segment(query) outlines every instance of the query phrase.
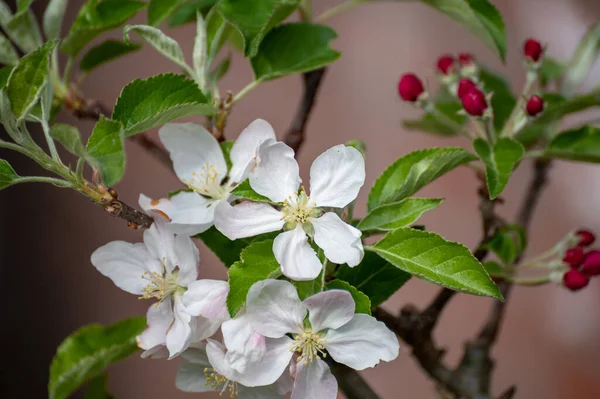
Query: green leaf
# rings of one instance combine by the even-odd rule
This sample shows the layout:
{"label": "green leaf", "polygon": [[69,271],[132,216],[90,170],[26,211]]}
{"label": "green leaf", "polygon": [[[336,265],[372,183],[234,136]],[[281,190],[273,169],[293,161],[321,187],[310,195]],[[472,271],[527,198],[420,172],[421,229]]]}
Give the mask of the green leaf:
{"label": "green leaf", "polygon": [[91,158],[90,161],[94,167],[100,171],[105,185],[110,187],[119,182],[123,176],[125,168],[125,160],[124,141],[123,126],[119,121],[107,119],[103,116],[101,116],[88,140],[87,147],[87,152]]}
{"label": "green leaf", "polygon": [[43,29],[46,36],[47,40],[59,39],[61,35],[61,30],[64,17],[68,0],[50,0],[46,9],[43,16]]}
{"label": "green leaf", "polygon": [[301,301],[313,295],[322,291],[322,271],[316,279],[307,281],[291,281],[294,286],[295,286],[299,297]]}
{"label": "green leaf", "polygon": [[486,166],[486,180],[489,193],[491,199],[495,198],[501,194],[507,184],[512,173],[522,158],[525,151],[523,146],[516,140],[509,138],[501,138],[493,145],[480,138],[476,138],[473,143],[474,148],[477,153]]}
{"label": "green leaf", "polygon": [[114,399],[114,397],[108,393],[106,386],[108,377],[105,373],[94,378],[89,382],[83,399]]}
{"label": "green leaf", "polygon": [[421,119],[407,120],[403,120],[403,125],[408,129],[445,136],[452,136],[460,133],[458,126],[463,127],[466,123],[468,119],[465,115],[458,113],[462,109],[462,105],[458,101],[451,99],[435,100],[434,105],[437,112],[426,112]]}
{"label": "green leaf", "polygon": [[82,327],[64,340],[60,345],[50,367],[50,378],[48,386],[49,399],[65,399],[86,381],[101,373],[108,365],[115,363],[129,356],[137,351],[136,338],[146,327],[145,317],[136,317],[121,321],[107,327],[95,324]]}
{"label": "green leaf", "polygon": [[129,25],[124,28],[124,37],[126,42],[129,42],[129,36],[131,31],[136,33],[156,49],[161,54],[187,71],[189,68],[185,61],[183,53],[177,41],[166,35],[160,29],[145,25]]}
{"label": "green leaf", "polygon": [[215,83],[219,81],[227,72],[229,69],[231,60],[231,56],[229,55],[226,57],[210,72],[209,77],[210,80]]}
{"label": "green leaf", "polygon": [[80,63],[80,69],[85,72],[88,73],[97,67],[103,64],[137,50],[142,47],[135,43],[126,43],[116,40],[109,39],[89,50],[83,57]]}
{"label": "green leaf", "polygon": [[81,137],[79,130],[75,127],[70,125],[58,123],[51,127],[50,133],[52,138],[61,143],[69,152],[78,156],[79,157],[86,157],[86,152],[82,142]]}
{"label": "green leaf", "polygon": [[308,23],[292,23],[279,26],[271,31],[264,39],[255,57],[251,60],[256,80],[265,81],[292,74],[305,72],[321,68],[336,60],[341,54],[330,48],[330,41],[338,36],[335,31],[326,26]]}
{"label": "green leaf", "polygon": [[150,0],[148,7],[148,25],[155,26],[160,25],[177,7],[181,2],[181,0]]}
{"label": "green leaf", "polygon": [[16,181],[20,176],[16,174],[16,173],[10,164],[6,160],[0,159],[0,189],[4,189],[13,184],[17,182]]}
{"label": "green leaf", "polygon": [[49,55],[58,43],[54,40],[45,44],[37,50],[23,57],[10,75],[7,85],[7,95],[10,100],[12,112],[19,121],[25,118],[29,112],[38,101],[46,83],[49,72]]}
{"label": "green leaf", "polygon": [[4,2],[0,2],[0,24],[5,32],[11,40],[14,43],[26,54],[35,50],[43,44],[41,33],[35,17],[32,11],[28,9],[20,11],[13,15]]}
{"label": "green leaf", "polygon": [[340,280],[334,280],[329,282],[326,286],[327,290],[331,290],[335,289],[347,291],[351,294],[353,299],[355,303],[355,313],[361,313],[371,315],[371,303],[369,297],[365,294],[347,282]]}
{"label": "green leaf", "polygon": [[443,199],[415,198],[406,198],[401,201],[381,206],[374,209],[365,216],[365,217],[357,226],[360,230],[365,231],[372,230],[387,231],[394,230],[401,227],[406,227],[416,222],[424,212],[437,208],[443,201]]}
{"label": "green leaf", "polygon": [[482,248],[492,250],[505,265],[509,265],[513,264],[526,248],[527,244],[526,233],[523,228],[518,225],[509,225],[503,227],[496,232],[490,241],[483,245]]}
{"label": "green leaf", "polygon": [[70,55],[75,56],[93,39],[97,36],[106,31],[119,27],[134,16],[141,9],[147,5],[142,2],[130,0],[89,0],[80,10],[69,32],[61,44],[61,50]]}
{"label": "green leaf", "polygon": [[16,65],[19,61],[19,57],[16,51],[10,42],[5,36],[0,33],[0,64],[3,64],[7,65],[12,66]]}
{"label": "green leaf", "polygon": [[557,60],[551,57],[544,55],[541,66],[539,70],[540,79],[540,83],[541,87],[545,87],[551,82],[560,78],[565,70],[566,66]]}
{"label": "green leaf", "polygon": [[217,6],[221,15],[239,31],[244,39],[244,51],[246,57],[253,57],[257,55],[258,48],[266,34],[274,27],[287,18],[298,6],[300,0],[221,0]]}
{"label": "green leaf", "polygon": [[560,120],[567,115],[574,113],[583,111],[593,107],[597,107],[600,106],[600,87],[591,92],[569,98],[565,101],[549,105],[540,116],[530,123],[530,125],[534,123],[542,125],[545,124]]}
{"label": "green leaf", "polygon": [[1,68],[0,69],[0,89],[4,88],[6,85],[8,81],[8,79],[14,68],[8,65]]}
{"label": "green leaf", "polygon": [[231,170],[232,165],[230,157],[230,153],[234,142],[233,140],[227,140],[220,143],[220,146],[227,165],[227,170]]}
{"label": "green leaf", "polygon": [[498,263],[494,261],[487,261],[483,263],[483,266],[488,274],[491,276],[501,276],[505,274],[505,272],[502,266]]}
{"label": "green leaf", "polygon": [[249,199],[253,201],[258,201],[263,202],[274,203],[270,199],[259,194],[254,191],[250,185],[249,180],[248,178],[235,187],[235,189],[230,193],[237,197]]}
{"label": "green leaf", "polygon": [[571,94],[581,85],[588,75],[594,63],[598,57],[600,50],[600,21],[590,28],[579,44],[573,56],[566,69],[561,86],[561,92],[567,96]]}
{"label": "green leaf", "polygon": [[556,136],[550,143],[545,151],[546,156],[574,161],[594,163],[600,163],[600,128],[587,125],[579,128],[563,132]]}
{"label": "green leaf", "polygon": [[218,7],[213,7],[206,16],[206,40],[208,59],[207,61],[208,65],[212,64],[216,55],[226,41],[235,31],[232,25],[229,24],[218,11]]}
{"label": "green leaf", "polygon": [[273,240],[266,240],[251,244],[241,252],[241,260],[236,262],[228,270],[230,289],[227,298],[227,306],[230,314],[233,318],[237,313],[245,304],[248,291],[254,283],[270,278],[276,278],[281,275],[280,266],[272,253]]}
{"label": "green leaf", "polygon": [[375,253],[371,252],[366,252],[364,258],[358,266],[351,268],[346,265],[342,265],[338,270],[336,274],[336,278],[347,282],[368,296],[372,307],[378,306],[384,302],[397,291],[411,278],[410,274],[396,267]]}
{"label": "green leaf", "polygon": [[370,211],[382,205],[399,201],[412,195],[425,186],[456,167],[476,159],[475,155],[461,148],[431,148],[413,152],[400,158],[387,168],[379,177],[374,184],[369,194],[368,201],[368,207]]}
{"label": "green leaf", "polygon": [[177,27],[188,23],[195,22],[196,18],[196,14],[199,10],[205,16],[213,7],[216,4],[217,0],[189,0],[183,4],[179,7],[173,13],[168,25],[170,29],[171,28]]}
{"label": "green leaf", "polygon": [[491,106],[493,110],[494,120],[494,126],[497,132],[500,132],[504,126],[517,102],[512,93],[509,83],[502,77],[484,68],[480,68],[479,79],[483,84],[486,92],[494,92],[491,101]]}
{"label": "green leaf", "polygon": [[125,127],[126,136],[130,136],[135,134],[166,123],[176,119],[192,115],[210,115],[215,112],[214,108],[207,103],[207,99],[202,93],[195,82],[182,75],[162,74],[146,79],[137,79],[127,85],[122,91],[113,110],[113,119],[121,121]]}
{"label": "green leaf", "polygon": [[498,299],[503,299],[500,291],[490,278],[481,264],[463,244],[447,241],[437,234],[408,228],[401,228],[389,233],[372,247],[366,247],[397,267],[415,276],[436,284],[461,292],[477,295],[488,296]]}

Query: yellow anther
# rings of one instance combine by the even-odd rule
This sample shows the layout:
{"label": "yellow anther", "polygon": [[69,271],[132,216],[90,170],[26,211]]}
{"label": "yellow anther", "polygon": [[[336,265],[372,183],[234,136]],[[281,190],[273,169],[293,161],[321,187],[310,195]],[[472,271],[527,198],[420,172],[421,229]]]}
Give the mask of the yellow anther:
{"label": "yellow anther", "polygon": [[230,187],[221,185],[221,178],[224,176],[220,176],[216,168],[213,164],[207,163],[201,167],[201,173],[193,172],[191,179],[184,179],[181,181],[189,187],[192,190],[204,196],[216,199],[226,199],[231,189]]}
{"label": "yellow anther", "polygon": [[206,381],[205,385],[218,392],[221,397],[225,392],[228,392],[230,398],[236,398],[239,394],[237,383],[226,378],[226,377],[219,374],[212,368],[205,368],[204,371],[206,377]]}
{"label": "yellow anther", "polygon": [[289,229],[295,228],[297,224],[304,225],[310,223],[311,218],[318,216],[319,212],[311,202],[303,187],[299,195],[290,196],[284,201],[282,210],[283,214],[283,219],[286,223],[286,227]]}
{"label": "yellow anther", "polygon": [[314,333],[310,330],[306,330],[301,334],[297,334],[293,335],[294,343],[290,351],[299,353],[297,360],[297,362],[303,361],[305,365],[316,359],[321,359],[326,357],[325,348],[326,340],[323,340],[320,335]]}

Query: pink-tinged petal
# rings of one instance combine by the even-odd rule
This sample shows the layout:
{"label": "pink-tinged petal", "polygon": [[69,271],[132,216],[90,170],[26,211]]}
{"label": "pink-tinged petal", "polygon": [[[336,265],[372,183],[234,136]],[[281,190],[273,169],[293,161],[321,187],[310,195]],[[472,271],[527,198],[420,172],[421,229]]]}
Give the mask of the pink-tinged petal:
{"label": "pink-tinged petal", "polygon": [[166,335],[174,319],[172,308],[172,301],[168,299],[164,301],[150,306],[147,312],[147,328],[136,339],[138,347],[144,350],[148,351],[159,346],[164,346],[166,343]]}
{"label": "pink-tinged petal", "polygon": [[311,167],[310,174],[310,199],[319,207],[328,207],[343,208],[356,199],[360,189],[363,185],[365,180],[365,163],[362,154],[356,149],[352,147],[340,145],[331,148],[316,158]]}
{"label": "pink-tinged petal", "polygon": [[249,363],[256,362],[260,360],[264,355],[266,351],[265,337],[255,331],[250,324],[249,318],[245,312],[235,318],[222,324],[223,341],[228,351],[226,357],[229,364],[238,372],[243,373]]}
{"label": "pink-tinged petal", "polygon": [[362,370],[366,368],[373,367],[378,364],[380,360],[387,361],[392,361],[398,356],[399,346],[396,335],[391,331],[381,322],[370,316],[363,314],[356,314],[349,323],[337,329],[329,330],[324,339],[326,342],[325,346],[328,352],[334,360],[357,370]]}
{"label": "pink-tinged petal", "polygon": [[254,170],[250,173],[249,180],[251,187],[258,193],[269,198],[272,202],[282,202],[288,197],[296,194],[300,185],[299,167],[294,157],[294,151],[288,146],[282,142],[276,142],[273,140],[268,140],[261,143],[258,152],[257,162]]}
{"label": "pink-tinged petal", "polygon": [[228,317],[228,313],[226,305],[226,300],[229,290],[229,285],[226,281],[206,279],[202,279],[190,283],[187,290],[182,297],[182,302],[185,307],[185,311],[189,314],[195,316],[202,316],[208,318],[221,318]]}
{"label": "pink-tinged petal", "polygon": [[215,211],[215,227],[223,234],[231,240],[249,237],[282,229],[284,224],[283,218],[283,214],[268,204],[248,201],[243,202],[233,207],[225,201],[220,202]]}
{"label": "pink-tinged petal", "polygon": [[277,339],[269,338],[265,340],[266,351],[260,360],[248,364],[243,373],[236,372],[234,380],[238,381],[242,384],[248,387],[253,387],[271,385],[280,378],[283,373],[287,373],[287,369],[293,355],[291,349],[293,342],[289,337],[285,336]]}
{"label": "pink-tinged petal", "polygon": [[309,318],[313,331],[321,331],[325,329],[334,329],[339,328],[347,323],[353,318],[355,310],[355,304],[353,299],[349,292],[341,290],[331,290],[318,293],[306,299],[304,303],[308,309],[309,313]]}
{"label": "pink-tinged petal", "polygon": [[274,255],[278,262],[281,266],[281,270],[284,275],[292,280],[303,281],[313,280],[319,275],[322,269],[322,265],[315,251],[308,242],[308,238],[301,225],[298,224],[295,229],[281,233],[275,238],[273,246]]}
{"label": "pink-tinged petal", "polygon": [[230,158],[232,163],[232,167],[229,175],[230,181],[238,183],[246,179],[250,170],[254,165],[259,145],[266,140],[276,140],[275,133],[271,125],[262,119],[258,119],[254,121],[243,130],[233,145],[230,152]]}
{"label": "pink-tinged petal", "polygon": [[297,363],[297,370],[295,384],[292,392],[291,399],[336,399],[338,388],[337,382],[330,370],[328,365],[323,360],[315,360],[306,364],[303,362]]}
{"label": "pink-tinged petal", "polygon": [[145,245],[140,243],[136,244],[132,244],[121,241],[113,241],[95,250],[91,256],[91,262],[96,269],[105,276],[109,278],[114,282],[116,286],[127,292],[137,295],[141,295],[143,289],[149,282],[143,278],[144,273],[161,272],[162,267],[159,261],[153,258],[147,250]]}
{"label": "pink-tinged petal", "polygon": [[176,264],[173,262],[176,260],[174,244],[175,235],[166,228],[167,221],[160,217],[154,218],[154,223],[146,230],[144,232],[143,238],[147,249],[154,258],[162,262],[165,268],[168,272],[172,272]]}
{"label": "pink-tinged petal", "polygon": [[176,357],[188,347],[192,338],[192,316],[184,312],[184,307],[179,296],[175,296],[174,301],[173,312],[174,320],[169,329],[166,335],[166,345],[170,355],[169,359]]}
{"label": "pink-tinged petal", "polygon": [[314,239],[316,244],[323,250],[327,259],[334,263],[341,264],[347,263],[352,268],[360,263],[364,255],[364,251],[361,239],[361,232],[357,229],[341,220],[338,215],[332,212],[328,212],[318,218],[310,219],[314,228]]}
{"label": "pink-tinged petal", "polygon": [[178,285],[185,287],[196,280],[198,276],[198,268],[200,260],[199,250],[190,237],[182,235],[175,236],[174,247],[176,258],[176,264],[179,269],[179,273],[177,279],[178,281]]}
{"label": "pink-tinged petal", "polygon": [[253,284],[247,295],[246,311],[250,322],[255,331],[264,336],[274,338],[278,338],[283,336],[288,333],[302,333],[303,322],[307,312],[306,308],[299,298],[295,287],[287,281],[268,279]]}

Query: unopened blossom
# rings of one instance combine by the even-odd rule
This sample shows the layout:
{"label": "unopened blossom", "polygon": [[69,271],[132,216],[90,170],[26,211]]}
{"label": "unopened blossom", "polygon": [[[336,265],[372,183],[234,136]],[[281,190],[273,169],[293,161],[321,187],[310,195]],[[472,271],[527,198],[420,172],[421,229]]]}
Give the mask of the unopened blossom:
{"label": "unopened blossom", "polygon": [[323,252],[326,258],[333,263],[342,264],[346,263],[352,267],[359,264],[364,255],[360,231],[342,220],[335,212],[330,212],[329,208],[343,208],[355,200],[365,180],[365,169],[364,158],[356,148],[339,145],[331,148],[316,158],[311,167],[310,174],[311,191],[309,195],[300,185],[299,168],[292,149],[284,143],[271,140],[262,143],[259,149],[255,169],[249,178],[251,188],[278,205],[248,201],[232,206],[227,202],[222,202],[215,211],[215,228],[232,240],[280,230],[285,230],[275,238],[273,248],[275,257],[281,266],[282,273],[293,280],[311,280],[318,277],[323,265],[309,242],[309,236]]}
{"label": "unopened blossom", "polygon": [[[204,339],[213,335],[224,320],[228,318],[225,300],[229,289],[227,282],[212,280],[198,280],[199,251],[188,236],[175,235],[166,229],[166,222],[158,216],[151,227],[144,232],[144,242],[133,244],[121,241],[113,241],[97,249],[91,256],[91,261],[98,271],[112,280],[118,287],[143,299],[152,299],[157,301],[149,307],[147,314],[148,327],[137,339],[138,346],[146,351],[143,357],[162,357],[165,346],[170,358],[176,356],[186,349],[190,343]],[[194,308],[196,316],[192,316],[186,307],[185,303]]]}
{"label": "unopened blossom", "polygon": [[263,120],[257,119],[244,129],[231,148],[230,155],[232,166],[229,171],[221,147],[213,135],[200,125],[189,123],[170,123],[159,129],[159,137],[170,154],[175,172],[181,181],[187,186],[187,190],[179,193],[168,199],[153,200],[142,194],[139,201],[142,208],[147,211],[158,211],[170,219],[169,229],[176,233],[192,236],[208,229],[213,225],[215,208],[219,203],[233,200],[231,192],[237,184],[246,179],[255,165],[256,151],[262,140],[275,140],[275,134],[270,124]]}

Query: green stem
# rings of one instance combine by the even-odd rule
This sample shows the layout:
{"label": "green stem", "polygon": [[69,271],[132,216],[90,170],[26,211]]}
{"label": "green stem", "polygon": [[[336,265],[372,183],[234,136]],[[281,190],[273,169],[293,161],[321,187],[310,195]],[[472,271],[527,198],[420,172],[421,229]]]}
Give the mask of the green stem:
{"label": "green stem", "polygon": [[300,13],[302,22],[303,21],[310,21],[312,18],[312,0],[302,0],[301,4],[299,8]]}
{"label": "green stem", "polygon": [[54,178],[49,177],[33,176],[28,176],[26,177],[20,177],[14,181],[17,183],[48,183],[52,184],[56,186],[73,188],[73,183],[65,180]]}
{"label": "green stem", "polygon": [[315,19],[316,22],[323,22],[328,19],[339,13],[346,11],[369,0],[350,0],[340,4],[324,12]]}
{"label": "green stem", "polygon": [[4,148],[19,152],[20,153],[30,158],[31,158],[31,153],[27,149],[16,144],[0,140],[0,148]]}
{"label": "green stem", "polygon": [[237,93],[234,97],[232,101],[232,105],[238,101],[242,98],[248,93],[255,88],[261,83],[261,81],[255,80],[251,82]]}
{"label": "green stem", "polygon": [[524,109],[535,83],[538,79],[538,72],[533,70],[528,70],[526,77],[526,82],[520,97],[501,133],[500,132],[500,137],[512,137],[518,132],[515,129],[515,124],[518,119],[525,117],[525,111]]}
{"label": "green stem", "polygon": [[47,122],[43,119],[41,122],[44,134],[52,159],[58,163],[62,164],[62,162],[57,151],[54,141],[51,136],[50,133],[50,129]]}
{"label": "green stem", "polygon": [[64,84],[68,85],[68,82],[70,82],[73,64],[74,64],[74,58],[73,56],[69,56],[66,62],[63,76],[63,80]]}
{"label": "green stem", "polygon": [[552,281],[550,275],[542,275],[544,276],[524,278],[510,277],[505,276],[505,279],[510,282],[517,285],[528,286],[538,286],[546,284]]}
{"label": "green stem", "polygon": [[429,112],[438,119],[444,124],[456,132],[464,135],[471,140],[472,139],[466,128],[453,120],[434,106],[428,109]]}

